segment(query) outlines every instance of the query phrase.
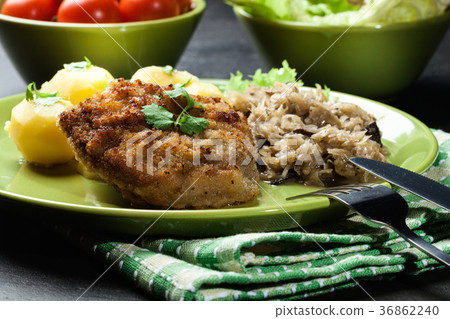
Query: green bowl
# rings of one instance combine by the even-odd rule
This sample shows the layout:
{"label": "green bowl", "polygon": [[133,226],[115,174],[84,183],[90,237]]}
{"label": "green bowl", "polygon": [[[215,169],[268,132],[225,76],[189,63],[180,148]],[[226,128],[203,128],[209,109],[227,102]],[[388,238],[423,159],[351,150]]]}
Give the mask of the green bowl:
{"label": "green bowl", "polygon": [[350,93],[371,98],[384,98],[392,96],[404,90],[418,78],[444,36],[450,23],[450,11],[439,16],[414,22],[367,26],[320,26],[296,22],[270,20],[254,17],[238,6],[233,10],[258,51],[269,67],[279,67],[285,58],[296,70],[306,85],[325,84],[333,90]]}
{"label": "green bowl", "polygon": [[[0,39],[5,50],[21,76],[28,83],[33,81],[39,84],[50,79],[66,63],[83,60],[86,55],[94,64],[105,68],[115,77],[129,78],[140,67],[152,65],[176,65],[180,57],[188,43],[205,9],[205,0],[192,0],[196,7],[190,12],[171,18],[150,21],[106,24],[88,24],[47,22],[13,17],[0,14]],[[5,0],[0,0],[1,6]]]}

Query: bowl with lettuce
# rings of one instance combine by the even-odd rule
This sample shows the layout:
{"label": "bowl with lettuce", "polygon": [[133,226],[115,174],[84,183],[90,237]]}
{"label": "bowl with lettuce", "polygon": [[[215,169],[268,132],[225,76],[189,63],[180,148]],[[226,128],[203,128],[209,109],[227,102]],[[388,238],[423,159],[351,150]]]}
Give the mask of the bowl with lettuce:
{"label": "bowl with lettuce", "polygon": [[307,85],[318,83],[325,84],[336,90],[372,98],[388,98],[400,92],[412,84],[420,75],[447,31],[450,23],[450,0],[226,0],[228,4],[232,5],[235,13],[252,42],[269,67],[280,65],[284,59],[298,71],[302,81]]}

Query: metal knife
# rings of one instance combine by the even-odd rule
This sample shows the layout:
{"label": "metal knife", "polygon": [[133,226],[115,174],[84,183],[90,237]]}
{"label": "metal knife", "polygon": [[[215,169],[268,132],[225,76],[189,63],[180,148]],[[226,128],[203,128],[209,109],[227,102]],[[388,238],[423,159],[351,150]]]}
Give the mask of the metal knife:
{"label": "metal knife", "polygon": [[354,164],[391,183],[435,204],[445,209],[450,210],[450,188],[431,179],[406,169],[390,164],[378,161],[360,157],[354,157],[349,160]]}

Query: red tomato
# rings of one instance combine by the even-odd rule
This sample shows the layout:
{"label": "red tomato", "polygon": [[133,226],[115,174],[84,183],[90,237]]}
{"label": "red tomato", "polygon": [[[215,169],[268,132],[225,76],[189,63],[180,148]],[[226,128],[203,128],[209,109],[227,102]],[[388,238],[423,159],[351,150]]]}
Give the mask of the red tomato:
{"label": "red tomato", "polygon": [[116,0],[64,0],[59,7],[57,14],[57,22],[87,23],[116,23],[122,21],[119,6]]}
{"label": "red tomato", "polygon": [[1,13],[6,15],[23,18],[30,19],[47,21],[51,21],[55,16],[57,12],[57,5],[54,0],[7,0],[4,4],[1,10]]}
{"label": "red tomato", "polygon": [[134,21],[139,21],[152,20],[171,17],[176,16],[180,14],[180,7],[177,0],[121,0],[119,4],[120,10],[122,15],[123,21],[127,22]]}

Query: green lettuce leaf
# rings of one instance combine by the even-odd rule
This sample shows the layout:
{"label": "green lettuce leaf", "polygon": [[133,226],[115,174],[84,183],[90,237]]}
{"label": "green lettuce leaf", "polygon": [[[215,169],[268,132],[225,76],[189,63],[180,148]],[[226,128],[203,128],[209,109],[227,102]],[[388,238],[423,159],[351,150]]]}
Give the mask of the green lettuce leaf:
{"label": "green lettuce leaf", "polygon": [[225,0],[228,4],[242,7],[251,14],[260,18],[296,21],[304,22],[319,25],[366,25],[415,21],[435,16],[441,14],[450,7],[450,0],[355,0],[351,1],[347,0],[238,0]]}
{"label": "green lettuce leaf", "polygon": [[293,82],[303,86],[303,82],[301,80],[297,80],[297,74],[296,70],[290,67],[287,61],[282,61],[282,68],[273,68],[266,73],[263,73],[261,69],[256,70],[254,74],[249,76],[250,79],[244,79],[243,74],[239,71],[236,72],[236,74],[230,74],[230,79],[225,87],[225,92],[233,90],[234,91],[243,92],[251,84],[263,87],[270,87],[278,82],[282,83]]}
{"label": "green lettuce leaf", "polygon": [[250,80],[246,79],[243,79],[243,74],[239,71],[237,71],[236,74],[230,74],[230,78],[226,87],[225,86],[225,91],[231,90],[241,92],[245,91],[245,90],[250,84]]}

